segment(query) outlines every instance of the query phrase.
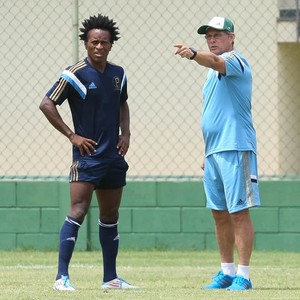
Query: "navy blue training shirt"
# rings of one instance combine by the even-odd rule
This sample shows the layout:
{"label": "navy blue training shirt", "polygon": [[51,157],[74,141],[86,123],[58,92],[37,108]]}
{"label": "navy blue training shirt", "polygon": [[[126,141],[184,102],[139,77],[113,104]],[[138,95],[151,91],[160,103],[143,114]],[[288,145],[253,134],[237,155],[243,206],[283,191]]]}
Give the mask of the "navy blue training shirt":
{"label": "navy blue training shirt", "polygon": [[[95,146],[96,152],[91,154],[93,158],[116,158],[120,156],[116,147],[119,139],[120,113],[120,105],[127,100],[127,77],[122,67],[107,62],[106,68],[103,73],[97,70],[89,63],[87,58],[68,68],[61,74],[59,79],[46,94],[55,104],[60,105],[67,99],[71,110],[75,134],[92,139],[99,144]],[[80,159],[80,153],[78,148],[73,146],[73,160]]]}

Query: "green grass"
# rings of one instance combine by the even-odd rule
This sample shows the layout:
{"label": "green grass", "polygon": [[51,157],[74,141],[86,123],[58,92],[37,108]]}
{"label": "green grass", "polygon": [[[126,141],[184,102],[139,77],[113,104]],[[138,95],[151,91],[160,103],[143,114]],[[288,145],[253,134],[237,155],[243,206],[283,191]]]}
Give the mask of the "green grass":
{"label": "green grass", "polygon": [[252,257],[251,276],[254,289],[250,291],[240,292],[232,292],[224,290],[216,291],[206,291],[200,288],[209,282],[211,275],[217,272],[220,265],[218,252],[214,251],[137,251],[121,250],[118,257],[118,274],[130,282],[141,287],[141,290],[109,291],[101,291],[100,286],[102,278],[102,265],[101,252],[74,252],[70,269],[70,277],[77,290],[72,293],[60,292],[52,290],[57,267],[57,252],[28,251],[0,251],[0,299],[4,300],[9,299],[89,299],[140,299],[145,300],[170,299],[174,300],[187,299],[227,299],[231,300],[238,299],[273,299],[300,299],[300,253],[272,252],[254,252]]}

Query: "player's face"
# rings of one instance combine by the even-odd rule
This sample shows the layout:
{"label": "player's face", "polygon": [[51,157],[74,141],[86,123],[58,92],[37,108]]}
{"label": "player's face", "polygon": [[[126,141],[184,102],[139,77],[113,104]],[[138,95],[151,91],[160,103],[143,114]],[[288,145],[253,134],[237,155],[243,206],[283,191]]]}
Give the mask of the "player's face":
{"label": "player's face", "polygon": [[205,37],[207,41],[208,47],[211,52],[217,55],[219,55],[225,52],[228,52],[233,50],[234,35],[233,33],[229,33],[225,31],[216,30],[211,28],[208,28]]}
{"label": "player's face", "polygon": [[110,35],[109,31],[100,29],[93,29],[88,32],[87,40],[85,44],[86,50],[87,50],[87,54],[93,64],[97,64],[106,62],[107,61],[107,57],[112,47],[112,45],[110,41]]}

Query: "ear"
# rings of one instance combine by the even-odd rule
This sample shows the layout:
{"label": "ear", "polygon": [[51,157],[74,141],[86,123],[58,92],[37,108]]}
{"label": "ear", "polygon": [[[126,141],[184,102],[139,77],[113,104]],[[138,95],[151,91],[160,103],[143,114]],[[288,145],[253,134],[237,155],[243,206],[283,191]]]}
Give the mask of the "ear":
{"label": "ear", "polygon": [[110,42],[109,52],[110,52],[113,46],[112,42],[111,44]]}

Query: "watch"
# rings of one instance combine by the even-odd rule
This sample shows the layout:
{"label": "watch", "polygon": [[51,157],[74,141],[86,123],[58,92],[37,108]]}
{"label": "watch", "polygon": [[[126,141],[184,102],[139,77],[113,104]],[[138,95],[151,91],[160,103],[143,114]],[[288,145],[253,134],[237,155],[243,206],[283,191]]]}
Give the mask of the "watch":
{"label": "watch", "polygon": [[197,53],[198,52],[194,49],[192,48],[188,48],[193,52],[193,55],[188,59],[192,60],[196,57]]}

